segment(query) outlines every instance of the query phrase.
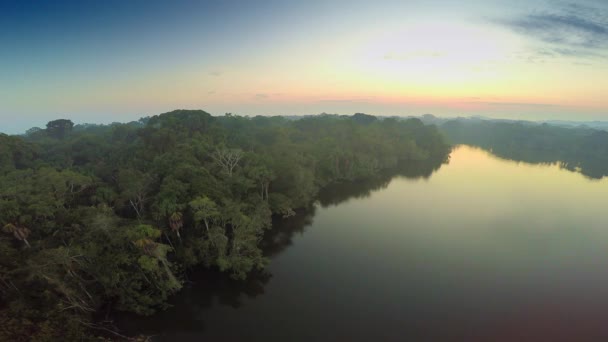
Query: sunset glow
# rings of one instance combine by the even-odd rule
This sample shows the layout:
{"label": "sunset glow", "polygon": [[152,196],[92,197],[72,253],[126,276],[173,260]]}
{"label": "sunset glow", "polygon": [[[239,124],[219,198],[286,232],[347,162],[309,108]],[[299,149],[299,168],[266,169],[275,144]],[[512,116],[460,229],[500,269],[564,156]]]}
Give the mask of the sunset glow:
{"label": "sunset glow", "polygon": [[217,115],[230,112],[246,115],[297,115],[327,112],[348,114],[361,111],[381,115],[417,115],[428,113],[444,116],[483,116],[528,119],[608,120],[608,58],[608,10],[604,2],[590,0],[576,5],[555,1],[471,1],[464,4],[448,1],[430,1],[423,4],[393,1],[373,2],[316,1],[294,4],[283,2],[182,2],[170,8],[161,2],[113,1],[98,3],[92,9],[79,2],[65,1],[34,5],[17,2],[3,3],[0,13],[0,43],[7,48],[1,52],[0,117],[7,119],[17,115],[28,118],[27,122],[2,127],[2,131],[19,131],[58,116],[69,116],[80,122],[95,121],[125,121],[177,108],[202,108]]}

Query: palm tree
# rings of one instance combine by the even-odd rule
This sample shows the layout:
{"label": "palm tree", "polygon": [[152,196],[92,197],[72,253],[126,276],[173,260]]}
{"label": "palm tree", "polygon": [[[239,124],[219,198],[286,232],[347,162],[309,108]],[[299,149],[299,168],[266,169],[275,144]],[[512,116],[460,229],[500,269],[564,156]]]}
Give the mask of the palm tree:
{"label": "palm tree", "polygon": [[28,228],[24,227],[17,227],[17,226],[10,223],[9,224],[4,225],[3,230],[8,233],[12,233],[17,240],[23,241],[28,248],[31,247],[28,241],[27,242],[27,238],[31,232]]}
{"label": "palm tree", "polygon": [[144,253],[150,256],[156,256],[155,253],[157,245],[155,242],[148,238],[143,238],[133,242],[136,247],[143,249]]}
{"label": "palm tree", "polygon": [[178,212],[174,212],[169,218],[169,225],[172,231],[174,231],[177,235],[181,242],[181,237],[179,232],[180,230],[183,226],[183,217],[182,213]]}

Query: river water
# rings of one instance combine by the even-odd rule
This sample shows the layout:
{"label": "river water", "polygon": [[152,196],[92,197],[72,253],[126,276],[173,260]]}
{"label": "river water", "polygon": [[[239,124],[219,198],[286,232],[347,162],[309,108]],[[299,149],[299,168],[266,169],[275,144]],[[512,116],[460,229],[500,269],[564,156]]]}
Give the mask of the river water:
{"label": "river water", "polygon": [[336,186],[325,190],[312,208],[277,224],[265,239],[265,252],[272,260],[267,270],[244,282],[236,282],[211,272],[197,272],[191,279],[192,283],[172,300],[172,308],[148,318],[123,317],[121,324],[125,330],[155,335],[155,341],[214,341],[218,340],[279,341],[373,341],[377,340],[412,341],[536,341],[607,340],[608,334],[608,180],[590,180],[581,174],[561,169],[558,164],[530,164],[500,159],[481,149],[461,145],[454,149],[447,164],[413,166],[371,181]]}

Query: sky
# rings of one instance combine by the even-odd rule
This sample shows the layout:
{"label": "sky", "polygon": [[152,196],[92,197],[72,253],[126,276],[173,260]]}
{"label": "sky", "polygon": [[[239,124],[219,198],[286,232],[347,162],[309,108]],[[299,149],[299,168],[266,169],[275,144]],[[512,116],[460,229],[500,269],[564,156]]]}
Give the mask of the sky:
{"label": "sky", "polygon": [[90,0],[70,1],[0,0],[0,132],[19,133],[33,126],[43,127],[51,119],[66,118],[78,123],[124,122],[177,109],[202,109],[217,116],[228,112],[241,115],[296,115],[326,113],[350,114],[360,112],[378,115],[419,115],[428,113],[448,117],[478,115],[490,117],[532,120],[560,119],[577,120],[608,120],[608,0],[551,1],[535,0],[386,1],[332,0],[283,1],[231,0],[220,1]]}

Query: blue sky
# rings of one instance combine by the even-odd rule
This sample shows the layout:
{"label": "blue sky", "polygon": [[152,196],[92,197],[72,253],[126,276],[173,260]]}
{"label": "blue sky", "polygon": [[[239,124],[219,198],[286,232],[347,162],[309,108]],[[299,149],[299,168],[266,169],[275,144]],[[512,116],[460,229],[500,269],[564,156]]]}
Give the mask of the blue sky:
{"label": "blue sky", "polygon": [[178,108],[200,108],[215,114],[230,112],[247,115],[306,114],[325,112],[349,113],[362,112],[385,115],[414,115],[428,113],[446,116],[471,115],[528,119],[608,119],[608,10],[606,1],[338,1],[1,1],[0,13],[0,132],[16,133],[56,118],[69,118],[76,122],[128,121]]}

